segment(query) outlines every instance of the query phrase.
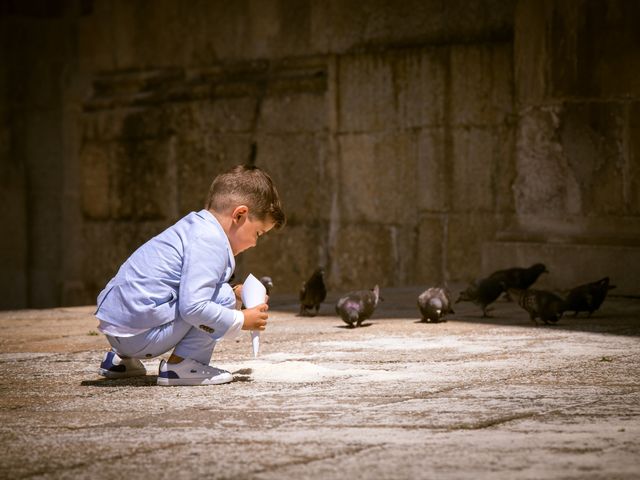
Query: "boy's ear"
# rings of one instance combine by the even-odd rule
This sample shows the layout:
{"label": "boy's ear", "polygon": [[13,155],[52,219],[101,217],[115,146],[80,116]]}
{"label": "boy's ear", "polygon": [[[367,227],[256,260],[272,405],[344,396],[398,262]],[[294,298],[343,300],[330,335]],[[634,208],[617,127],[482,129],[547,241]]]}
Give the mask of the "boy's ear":
{"label": "boy's ear", "polygon": [[242,217],[247,215],[248,213],[248,207],[245,205],[240,205],[236,207],[235,207],[232,213],[232,218],[234,222],[236,222],[240,221]]}

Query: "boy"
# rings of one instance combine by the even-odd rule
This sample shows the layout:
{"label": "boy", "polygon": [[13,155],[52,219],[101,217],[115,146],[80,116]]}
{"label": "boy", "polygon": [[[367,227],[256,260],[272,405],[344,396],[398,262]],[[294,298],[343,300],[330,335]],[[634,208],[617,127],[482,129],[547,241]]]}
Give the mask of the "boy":
{"label": "boy", "polygon": [[157,385],[205,385],[227,383],[233,380],[231,373],[208,365],[216,342],[224,336],[234,338],[243,330],[264,330],[267,322],[267,303],[241,311],[235,309],[236,301],[240,298],[242,285],[231,288],[228,282],[235,268],[234,256],[256,245],[257,239],[272,229],[283,227],[285,220],[277,191],[270,177],[261,168],[250,166],[237,166],[213,179],[204,210],[192,212],[136,250],[126,261],[98,297],[96,315],[100,323],[98,328],[107,338],[113,349],[104,356],[98,373],[110,379],[145,375],[146,371],[140,359],[156,357],[174,348],[169,359],[160,363]]}

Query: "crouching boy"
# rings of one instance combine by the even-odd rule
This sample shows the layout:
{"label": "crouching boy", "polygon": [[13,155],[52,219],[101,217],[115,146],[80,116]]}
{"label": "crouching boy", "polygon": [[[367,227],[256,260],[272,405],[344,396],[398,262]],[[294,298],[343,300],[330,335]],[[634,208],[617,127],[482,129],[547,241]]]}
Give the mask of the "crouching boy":
{"label": "crouching boy", "polygon": [[124,263],[115,276],[98,296],[96,316],[99,321],[99,331],[105,335],[112,348],[103,359],[98,373],[109,378],[121,378],[146,375],[145,367],[139,359],[156,357],[174,349],[169,358],[160,362],[157,385],[205,385],[227,383],[233,379],[231,373],[209,365],[216,342],[223,337],[234,338],[243,330],[265,330],[268,316],[266,303],[249,309],[235,310],[236,302],[240,297],[242,285],[232,288],[228,282],[235,268],[234,256],[247,249],[255,246],[259,237],[284,225],[285,219],[277,191],[269,175],[256,166],[237,166],[213,179],[204,210],[190,213],[173,225],[138,248]]}

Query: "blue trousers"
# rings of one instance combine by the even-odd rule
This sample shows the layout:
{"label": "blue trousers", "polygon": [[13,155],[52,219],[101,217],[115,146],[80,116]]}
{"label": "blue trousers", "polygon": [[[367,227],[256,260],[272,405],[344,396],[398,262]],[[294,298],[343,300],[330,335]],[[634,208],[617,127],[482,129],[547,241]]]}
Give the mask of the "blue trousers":
{"label": "blue trousers", "polygon": [[212,336],[179,318],[176,320],[131,337],[122,337],[106,336],[114,351],[121,356],[135,358],[152,358],[161,355],[175,347],[174,353],[180,357],[193,359],[208,366],[216,343]]}

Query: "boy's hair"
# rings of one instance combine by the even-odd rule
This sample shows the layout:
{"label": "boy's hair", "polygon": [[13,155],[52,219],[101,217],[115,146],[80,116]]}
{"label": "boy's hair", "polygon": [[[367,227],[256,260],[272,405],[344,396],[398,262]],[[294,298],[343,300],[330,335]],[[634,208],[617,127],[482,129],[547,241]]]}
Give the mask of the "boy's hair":
{"label": "boy's hair", "polygon": [[216,176],[211,185],[204,208],[220,212],[224,212],[239,205],[246,205],[249,209],[249,215],[263,222],[268,216],[274,223],[274,229],[282,228],[286,221],[285,215],[282,209],[278,193],[269,175],[258,167],[249,165],[237,165],[227,171]]}

